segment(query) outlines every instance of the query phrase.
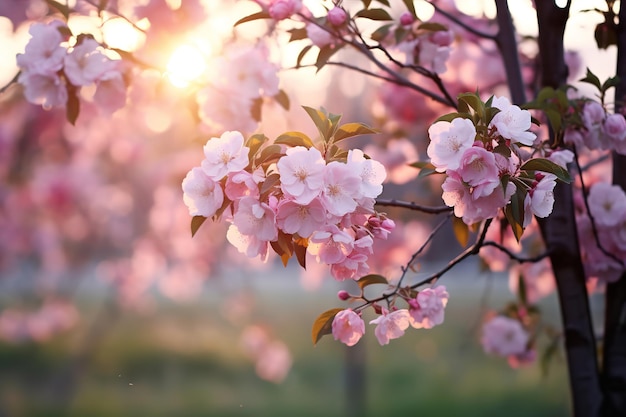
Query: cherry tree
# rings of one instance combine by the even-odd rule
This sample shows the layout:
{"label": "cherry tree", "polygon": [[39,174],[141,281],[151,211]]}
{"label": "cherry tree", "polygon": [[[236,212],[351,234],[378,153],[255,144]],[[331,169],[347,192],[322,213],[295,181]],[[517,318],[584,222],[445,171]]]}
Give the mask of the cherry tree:
{"label": "cherry tree", "polygon": [[[239,15],[196,76],[185,81],[185,100],[174,99],[162,82],[176,61],[165,62],[162,53],[207,19],[208,7],[199,1],[45,1],[11,2],[0,14],[10,17],[15,27],[28,19],[29,42],[16,58],[18,73],[3,92],[15,110],[28,103],[41,107],[33,120],[10,120],[4,142],[16,159],[28,163],[30,154],[53,143],[55,150],[68,146],[72,151],[45,153],[59,163],[24,171],[7,158],[1,171],[9,198],[3,202],[7,234],[11,227],[45,245],[55,245],[58,254],[86,239],[108,242],[110,251],[120,250],[126,217],[114,218],[120,205],[130,217],[134,208],[125,196],[147,192],[140,176],[126,183],[109,171],[105,177],[85,171],[86,161],[97,166],[103,148],[116,163],[137,160],[139,154],[172,151],[166,140],[153,144],[131,141],[105,143],[112,133],[129,138],[145,128],[135,121],[157,99],[165,112],[186,109],[187,135],[202,138],[202,151],[187,144],[179,159],[151,168],[166,171],[151,208],[150,222],[141,229],[145,237],[131,244],[132,253],[159,261],[140,268],[132,259],[109,261],[101,268],[131,301],[157,271],[168,269],[170,277],[200,276],[213,266],[205,245],[224,250],[206,231],[222,236],[243,257],[267,261],[275,256],[286,266],[292,259],[305,270],[316,264],[325,265],[334,280],[355,284],[337,294],[337,307],[321,313],[313,322],[313,344],[326,335],[352,347],[370,330],[382,346],[410,331],[444,325],[445,307],[456,296],[445,288],[446,273],[474,255],[495,271],[508,271],[517,300],[485,318],[480,339],[486,353],[504,357],[513,368],[547,358],[562,344],[566,350],[574,416],[616,416],[626,414],[626,282],[622,277],[626,258],[625,121],[622,102],[626,89],[622,9],[610,0],[596,9],[577,11],[602,17],[594,33],[598,48],[617,50],[616,76],[602,80],[589,68],[576,80],[567,76],[586,66],[564,48],[564,32],[576,2],[535,1],[537,36],[519,37],[506,0],[494,0],[494,19],[464,15],[451,0],[424,2],[375,0],[303,3],[299,0],[258,0]],[[289,91],[280,78],[296,71],[311,77],[328,72],[366,76],[377,89],[370,123],[344,121],[340,114],[303,103],[301,108],[315,134],[303,132],[309,127],[289,126],[283,133],[262,132],[269,113],[292,111],[297,88]],[[418,267],[428,248],[450,224],[462,249],[439,270],[424,275]],[[162,209],[175,203],[191,223],[192,246],[168,238]],[[562,331],[543,327],[536,301],[556,290],[561,307]],[[419,213],[437,218],[420,242],[402,241],[403,221]],[[423,202],[381,197],[384,183],[407,183],[432,195]],[[22,210],[53,204],[55,213],[41,212],[42,222],[50,215],[66,227],[31,230]],[[603,333],[595,335],[588,299],[591,292],[604,293]],[[108,211],[78,195],[87,181],[91,192],[116,193]],[[114,45],[112,24],[121,24],[139,39],[134,47]],[[85,218],[104,213],[120,223],[120,228],[84,228]],[[385,248],[397,243],[399,239],[407,259],[383,266]],[[36,186],[44,188],[43,199],[20,198],[19,191]],[[50,138],[46,123],[66,130],[68,139]],[[69,257],[41,257],[54,268],[65,267]],[[72,19],[81,16],[93,19],[89,30],[77,28]],[[177,200],[168,180],[181,172]],[[164,132],[155,109],[151,121],[153,130]],[[93,140],[88,133],[104,128],[112,130]],[[74,247],[77,264],[89,249]],[[105,121],[112,116],[124,122],[113,129]],[[290,362],[282,347],[273,351],[285,363]],[[379,142],[359,146],[361,135]],[[395,220],[389,213],[401,208],[406,214]],[[376,316],[367,324],[362,317],[365,311]],[[13,139],[27,128],[23,143]],[[26,246],[12,250],[23,256]]]}

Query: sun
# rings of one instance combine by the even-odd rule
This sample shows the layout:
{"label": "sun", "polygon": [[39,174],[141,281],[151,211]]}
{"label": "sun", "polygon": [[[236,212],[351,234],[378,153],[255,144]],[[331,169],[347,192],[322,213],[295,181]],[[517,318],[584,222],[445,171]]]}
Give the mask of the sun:
{"label": "sun", "polygon": [[196,46],[191,44],[182,44],[174,50],[167,64],[166,71],[166,75],[174,87],[185,88],[200,79],[207,69],[207,63],[205,57],[207,55]]}

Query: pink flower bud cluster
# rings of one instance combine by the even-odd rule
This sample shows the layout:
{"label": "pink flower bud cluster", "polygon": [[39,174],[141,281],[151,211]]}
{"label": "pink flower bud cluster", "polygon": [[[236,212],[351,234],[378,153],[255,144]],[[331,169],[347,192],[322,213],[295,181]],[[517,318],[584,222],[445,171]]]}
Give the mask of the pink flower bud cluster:
{"label": "pink flower bud cluster", "polygon": [[[439,121],[430,126],[428,131],[431,141],[427,149],[427,153],[436,172],[445,173],[447,177],[442,185],[443,193],[442,197],[446,205],[454,207],[454,214],[469,225],[497,216],[500,209],[506,206],[518,190],[512,181],[502,181],[503,177],[512,178],[519,178],[521,174],[518,144],[531,146],[536,136],[530,131],[531,123],[530,113],[512,104],[504,97],[495,97],[491,105],[499,110],[486,128],[487,134],[478,133],[473,121],[465,118],[455,118],[451,122]],[[551,174],[536,173],[534,179],[524,178],[525,190],[525,212],[524,227],[529,223],[533,214],[540,217],[546,217],[551,213],[554,200],[553,191],[556,177]]]}
{"label": "pink flower bud cluster", "polygon": [[[601,182],[597,182],[591,186],[588,196],[589,214],[582,210],[577,214],[577,226],[579,231],[582,256],[587,278],[596,278],[603,282],[613,282],[619,279],[622,273],[623,265],[626,260],[626,195],[620,186]],[[599,248],[598,240],[604,250],[613,255],[616,259],[610,257]],[[593,218],[597,236],[595,236],[589,215]]]}
{"label": "pink flower bud cluster", "polygon": [[60,20],[54,20],[46,24],[42,23],[33,23],[29,30],[31,38],[25,48],[25,52],[17,55],[17,63],[21,71],[18,82],[24,86],[24,95],[29,102],[41,105],[46,109],[65,106],[69,96],[83,87],[96,85],[94,101],[104,112],[111,113],[122,107],[126,99],[126,88],[119,65],[121,61],[109,58],[99,44],[90,36],[79,36],[71,48],[68,43],[68,37],[62,34],[70,31]]}
{"label": "pink flower bud cluster", "polygon": [[[421,291],[413,298],[406,300],[410,308],[400,309],[394,308],[390,311],[384,308],[374,306],[375,311],[380,315],[369,323],[376,325],[374,332],[380,345],[387,345],[392,339],[396,339],[404,335],[405,331],[410,327],[418,329],[422,328],[429,329],[444,322],[444,312],[449,296],[444,286],[438,286],[433,288],[428,288]],[[333,337],[348,346],[353,346],[359,341],[365,332],[365,325],[360,312],[356,312],[351,309],[345,309],[336,314],[332,323],[332,331]]]}
{"label": "pink flower bud cluster", "polygon": [[623,114],[609,114],[599,102],[584,99],[582,102],[581,116],[582,124],[577,124],[568,128],[565,133],[564,140],[567,144],[572,144],[578,147],[585,147],[589,149],[613,150],[620,154],[626,155],[626,120]]}
{"label": "pink flower bud cluster", "polygon": [[256,0],[263,9],[267,11],[271,18],[277,21],[287,19],[291,17],[302,9],[302,0]]}
{"label": "pink flower bud cluster", "polygon": [[382,192],[382,184],[386,175],[384,167],[377,161],[366,158],[361,150],[348,151],[346,162],[332,161],[327,163],[318,149],[301,146],[288,148],[285,153],[280,153],[275,164],[255,167],[241,133],[232,131],[208,141],[204,148],[205,157],[200,167],[193,168],[183,181],[184,201],[191,215],[209,217],[222,214],[230,224],[227,238],[241,253],[266,260],[270,246],[282,256],[291,254],[285,247],[299,246],[319,262],[331,266],[331,274],[338,280],[357,279],[369,272],[367,261],[372,252],[375,239],[385,239],[395,226],[393,221],[374,211],[375,198]]}

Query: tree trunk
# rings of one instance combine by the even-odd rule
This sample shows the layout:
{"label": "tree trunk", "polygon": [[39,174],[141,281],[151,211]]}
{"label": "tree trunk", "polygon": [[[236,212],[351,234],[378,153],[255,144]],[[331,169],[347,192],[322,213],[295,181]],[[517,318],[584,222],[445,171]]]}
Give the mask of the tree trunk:
{"label": "tree trunk", "polygon": [[[604,394],[604,398],[602,410],[605,417],[626,416],[626,274],[622,274],[619,281],[607,285],[606,292],[602,378]],[[615,98],[616,111],[624,111],[624,100],[626,96],[626,7],[620,7],[617,32],[618,45],[616,74],[621,80],[616,87]],[[619,185],[626,191],[626,156],[613,153],[613,183]]]}
{"label": "tree trunk", "polygon": [[[546,247],[549,251],[556,282],[561,312],[574,416],[579,417],[590,417],[599,416],[603,397],[601,389],[597,359],[596,339],[594,335],[585,282],[585,276],[579,248],[573,201],[573,190],[571,185],[560,183],[555,187],[555,202],[552,214],[547,219],[540,219],[539,224]],[[559,9],[552,0],[535,1],[539,30],[539,41],[542,86],[558,87],[566,82],[568,70],[564,60],[563,36],[569,13],[569,7]]]}

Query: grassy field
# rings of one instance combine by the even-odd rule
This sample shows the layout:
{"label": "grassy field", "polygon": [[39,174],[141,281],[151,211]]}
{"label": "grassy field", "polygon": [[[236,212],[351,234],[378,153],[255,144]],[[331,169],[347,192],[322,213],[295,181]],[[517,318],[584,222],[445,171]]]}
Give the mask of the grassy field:
{"label": "grassy field", "polygon": [[[293,368],[282,384],[267,383],[256,376],[253,364],[238,346],[242,324],[232,325],[220,312],[214,291],[192,303],[176,304],[162,300],[148,313],[140,314],[113,308],[103,299],[82,299],[83,319],[80,327],[45,344],[0,344],[0,416],[90,416],[152,416],[244,416],[267,417],[349,416],[349,410],[364,410],[364,416],[460,416],[555,417],[568,415],[569,397],[563,359],[557,358],[551,365],[549,374],[543,377],[537,364],[520,370],[511,370],[503,359],[483,355],[474,330],[481,313],[482,289],[449,283],[452,296],[444,325],[431,330],[409,331],[406,336],[384,347],[378,346],[371,328],[360,344],[366,359],[364,389],[360,405],[347,403],[345,369],[346,348],[326,336],[315,348],[310,341],[310,324],[321,311],[336,306],[328,293],[309,293],[292,289],[288,291],[256,291],[255,309],[247,320],[272,324],[274,335],[287,343],[293,355]],[[501,282],[495,282],[489,304],[496,308],[508,297]]]}

